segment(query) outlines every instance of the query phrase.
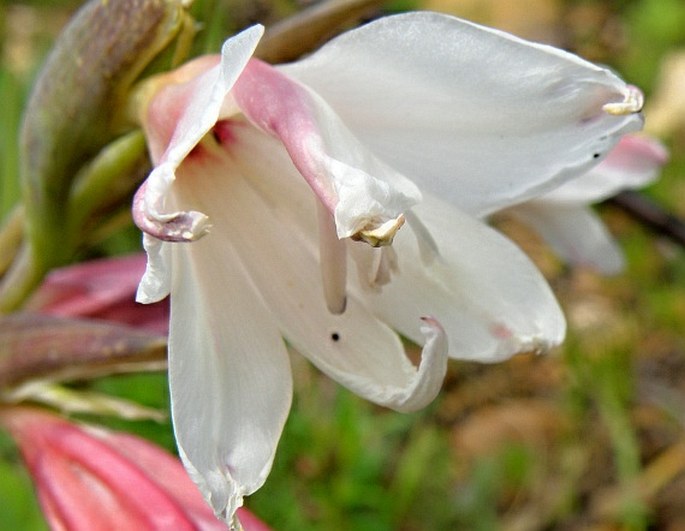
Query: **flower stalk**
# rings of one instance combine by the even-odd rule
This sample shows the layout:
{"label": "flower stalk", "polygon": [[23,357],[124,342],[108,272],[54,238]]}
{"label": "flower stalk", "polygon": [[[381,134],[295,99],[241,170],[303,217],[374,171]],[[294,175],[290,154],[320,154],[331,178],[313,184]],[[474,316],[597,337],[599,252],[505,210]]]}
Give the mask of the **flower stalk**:
{"label": "flower stalk", "polygon": [[88,378],[120,372],[128,372],[153,367],[157,370],[164,368],[166,355],[166,341],[159,334],[137,330],[131,327],[111,323],[29,314],[15,314],[0,318],[0,394],[28,381],[37,379],[59,381]]}

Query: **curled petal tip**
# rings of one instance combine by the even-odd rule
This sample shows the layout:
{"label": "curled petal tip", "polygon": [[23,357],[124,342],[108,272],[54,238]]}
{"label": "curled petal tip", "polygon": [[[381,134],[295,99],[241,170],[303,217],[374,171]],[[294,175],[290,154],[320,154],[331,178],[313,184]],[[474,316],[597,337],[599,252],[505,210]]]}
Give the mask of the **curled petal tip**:
{"label": "curled petal tip", "polygon": [[602,109],[608,114],[618,116],[622,116],[637,113],[642,110],[644,103],[644,96],[641,90],[635,86],[629,85],[626,93],[622,102],[614,102],[603,105]]}
{"label": "curled petal tip", "polygon": [[438,320],[431,316],[422,316],[420,319],[428,326],[429,326],[433,328],[437,328],[442,329],[442,327]]}
{"label": "curled petal tip", "polygon": [[423,323],[421,327],[421,331],[428,340],[435,340],[439,339],[446,342],[447,338],[446,333],[442,325],[435,317],[431,316],[423,316],[420,318]]}
{"label": "curled petal tip", "polygon": [[425,337],[425,343],[422,351],[420,364],[412,382],[403,392],[399,393],[391,407],[399,411],[408,412],[415,411],[424,407],[434,400],[441,388],[447,368],[448,350],[448,343],[447,336],[442,326],[434,317],[425,316],[421,318],[424,324],[420,328]]}
{"label": "curled petal tip", "polygon": [[404,225],[405,217],[401,213],[398,217],[387,221],[379,225],[370,223],[363,229],[352,235],[351,239],[355,241],[363,241],[373,247],[378,247],[391,245],[394,238],[399,229]]}
{"label": "curled petal tip", "polygon": [[161,221],[147,216],[134,216],[135,223],[142,231],[160,240],[170,242],[189,242],[197,240],[209,233],[211,225],[207,216],[199,212],[190,211],[176,213],[166,220]]}
{"label": "curled petal tip", "polygon": [[197,240],[209,233],[211,226],[209,219],[205,214],[195,211],[179,212],[162,216],[153,216],[147,207],[145,197],[146,184],[139,188],[134,198],[132,211],[135,224],[144,232],[162,241],[175,242],[189,242]]}

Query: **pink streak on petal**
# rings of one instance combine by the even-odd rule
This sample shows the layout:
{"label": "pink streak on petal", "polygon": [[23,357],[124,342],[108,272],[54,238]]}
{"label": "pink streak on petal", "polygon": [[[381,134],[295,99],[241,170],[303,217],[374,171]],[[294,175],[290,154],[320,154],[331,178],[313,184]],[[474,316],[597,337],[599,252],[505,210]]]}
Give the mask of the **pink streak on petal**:
{"label": "pink streak on petal", "polygon": [[499,340],[508,340],[514,337],[512,330],[506,325],[502,323],[492,323],[490,326],[490,331],[493,337]]}
{"label": "pink streak on petal", "polygon": [[238,105],[247,118],[259,128],[279,138],[288,152],[294,164],[317,196],[330,212],[334,213],[337,202],[337,197],[315,155],[324,152],[314,113],[310,104],[310,97],[306,90],[297,83],[267,64],[252,58],[233,88],[233,95]]}

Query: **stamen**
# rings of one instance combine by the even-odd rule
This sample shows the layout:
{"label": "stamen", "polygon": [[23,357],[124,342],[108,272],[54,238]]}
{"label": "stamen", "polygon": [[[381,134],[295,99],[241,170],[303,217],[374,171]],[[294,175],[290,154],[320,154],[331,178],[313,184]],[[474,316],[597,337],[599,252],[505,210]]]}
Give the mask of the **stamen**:
{"label": "stamen", "polygon": [[320,259],[324,296],[328,310],[333,314],[341,314],[345,311],[347,299],[346,294],[347,261],[346,246],[344,241],[338,238],[333,217],[327,208],[317,201],[318,225],[319,229]]}
{"label": "stamen", "polygon": [[360,284],[363,288],[371,290],[375,292],[380,292],[381,288],[392,281],[392,275],[398,272],[398,262],[397,253],[393,246],[386,246],[379,248],[373,248],[362,242],[348,242],[348,250],[357,268],[357,273]]}
{"label": "stamen", "polygon": [[363,241],[373,247],[378,247],[391,245],[395,235],[405,222],[405,218],[402,213],[396,218],[390,220],[379,225],[374,225],[370,223],[368,226],[349,237],[355,241]]}
{"label": "stamen", "polygon": [[390,283],[392,277],[392,273],[396,273],[398,270],[398,264],[397,253],[392,246],[385,246],[379,249],[380,255],[377,266],[376,273],[373,280],[376,286],[382,286]]}
{"label": "stamen", "polygon": [[624,100],[621,102],[607,103],[602,108],[607,114],[618,116],[633,114],[641,111],[644,103],[644,96],[640,89],[634,86],[630,85],[628,87],[628,93],[624,96]]}

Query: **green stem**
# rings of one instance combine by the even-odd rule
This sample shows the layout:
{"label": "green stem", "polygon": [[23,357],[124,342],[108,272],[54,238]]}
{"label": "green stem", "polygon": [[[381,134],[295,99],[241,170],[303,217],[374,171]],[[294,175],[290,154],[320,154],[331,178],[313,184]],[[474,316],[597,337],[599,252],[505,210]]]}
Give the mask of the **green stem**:
{"label": "green stem", "polygon": [[630,418],[626,397],[632,395],[632,388],[625,389],[625,379],[626,369],[615,352],[607,352],[603,358],[595,362],[594,372],[597,379],[597,404],[602,418],[608,430],[614,452],[619,483],[622,493],[622,524],[629,530],[644,530],[647,526],[647,509],[640,497],[636,482],[641,470],[639,445]]}
{"label": "green stem", "polygon": [[26,242],[21,247],[14,260],[11,267],[0,283],[0,314],[5,313],[9,313],[18,309],[24,303],[39,284],[46,272],[39,261],[35,259],[32,249]]}
{"label": "green stem", "polygon": [[17,204],[4,221],[2,227],[0,227],[0,278],[7,271],[18,252],[23,240],[24,232],[24,211],[23,206]]}

